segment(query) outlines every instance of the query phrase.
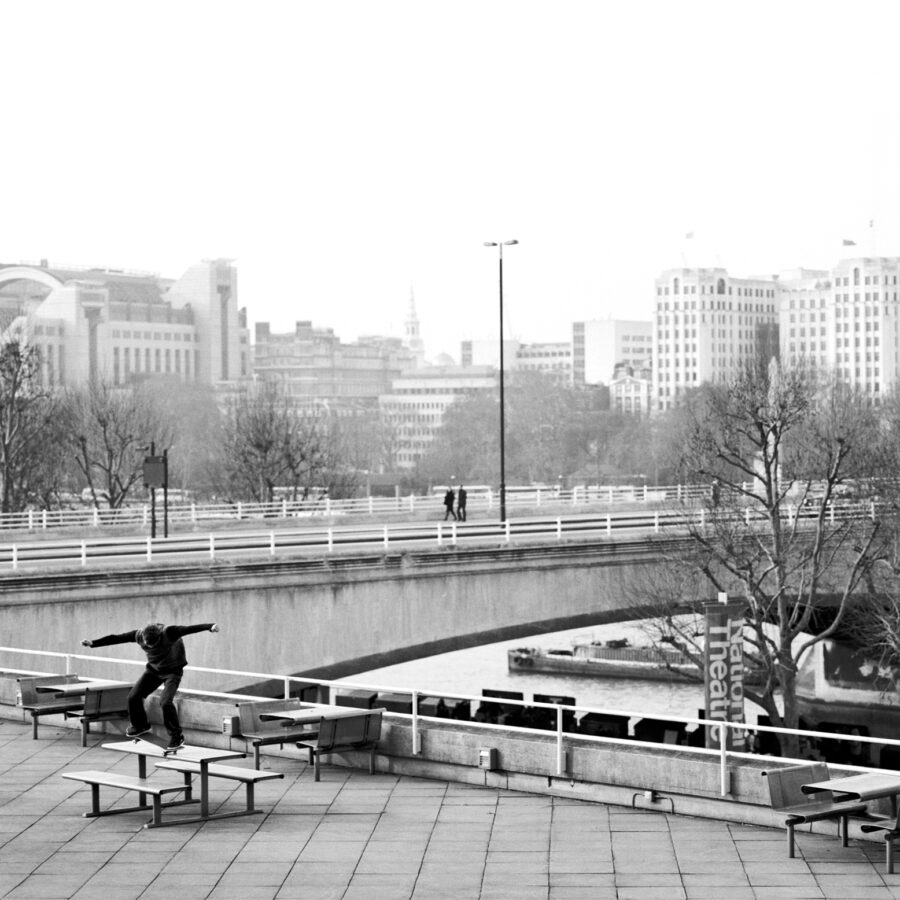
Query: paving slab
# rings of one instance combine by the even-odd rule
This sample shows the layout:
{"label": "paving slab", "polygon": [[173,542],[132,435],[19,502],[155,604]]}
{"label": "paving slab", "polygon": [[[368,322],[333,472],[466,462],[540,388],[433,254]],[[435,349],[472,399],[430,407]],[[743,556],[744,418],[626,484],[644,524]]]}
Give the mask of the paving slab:
{"label": "paving slab", "polygon": [[[798,833],[796,860],[787,859],[783,830],[675,816],[662,810],[633,810],[577,800],[537,796],[494,788],[325,766],[318,784],[304,758],[264,757],[265,767],[284,773],[285,779],[261,784],[255,793],[260,815],[146,830],[147,813],[137,812],[87,819],[91,791],[60,776],[69,769],[92,768],[126,771],[121,756],[98,746],[81,748],[75,731],[43,729],[35,742],[28,725],[0,721],[0,900],[297,900],[641,900],[839,900],[900,900],[900,875],[885,875],[883,844],[853,842],[844,849],[834,835]],[[242,808],[243,790],[215,784],[213,806]],[[130,806],[134,797],[109,789],[101,797],[109,809]]]}

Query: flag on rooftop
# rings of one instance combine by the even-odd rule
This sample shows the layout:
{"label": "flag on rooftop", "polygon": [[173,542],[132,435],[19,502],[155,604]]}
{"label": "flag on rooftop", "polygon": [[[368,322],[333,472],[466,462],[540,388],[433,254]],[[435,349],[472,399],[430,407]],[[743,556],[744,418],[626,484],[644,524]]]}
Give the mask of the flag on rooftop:
{"label": "flag on rooftop", "polygon": [[847,239],[843,239],[843,246],[856,246],[856,242],[852,240]]}

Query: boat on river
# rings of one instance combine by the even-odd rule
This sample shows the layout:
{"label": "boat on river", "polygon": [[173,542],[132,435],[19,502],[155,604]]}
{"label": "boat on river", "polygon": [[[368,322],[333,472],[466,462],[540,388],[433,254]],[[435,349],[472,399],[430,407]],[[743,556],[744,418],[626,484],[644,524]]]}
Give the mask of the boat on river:
{"label": "boat on river", "polygon": [[665,681],[698,681],[700,673],[697,667],[686,654],[676,650],[629,646],[627,640],[614,640],[606,642],[574,640],[571,649],[548,649],[528,647],[508,649],[508,670],[518,672],[536,672],[546,674],[568,674],[615,678],[626,678]]}

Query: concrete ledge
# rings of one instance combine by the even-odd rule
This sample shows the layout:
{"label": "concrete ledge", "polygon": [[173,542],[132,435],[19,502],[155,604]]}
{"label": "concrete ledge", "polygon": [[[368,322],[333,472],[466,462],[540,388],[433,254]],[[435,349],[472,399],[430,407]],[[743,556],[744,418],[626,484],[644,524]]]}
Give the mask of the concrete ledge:
{"label": "concrete ledge", "polygon": [[[573,734],[564,736],[565,774],[558,774],[556,733],[478,725],[446,719],[419,719],[420,754],[413,754],[412,717],[386,712],[376,758],[376,770],[395,774],[490,786],[531,793],[757,825],[784,828],[784,815],[771,810],[763,771],[773,763],[769,758],[737,759],[729,768],[729,794],[721,795],[718,758],[665,745],[615,742]],[[188,743],[244,750],[244,739],[222,732],[222,720],[235,714],[235,701],[195,695],[179,695],[179,713]],[[15,705],[15,678],[0,674],[0,717],[26,723],[26,714]],[[305,766],[308,755],[289,742],[282,749],[277,745],[263,747],[263,766],[268,755],[292,759]],[[368,769],[368,753],[345,752],[328,756],[326,763]],[[107,735],[122,735],[126,723],[102,722],[91,727],[98,743]],[[77,722],[58,716],[42,719],[42,727],[53,726],[78,732]],[[163,725],[156,695],[148,698],[148,713],[153,724]],[[818,822],[806,827],[818,833],[835,833],[835,823]],[[494,769],[479,766],[482,750],[493,751]],[[851,819],[851,835],[859,840],[877,840],[861,832]],[[649,801],[643,792],[653,790],[658,800]]]}

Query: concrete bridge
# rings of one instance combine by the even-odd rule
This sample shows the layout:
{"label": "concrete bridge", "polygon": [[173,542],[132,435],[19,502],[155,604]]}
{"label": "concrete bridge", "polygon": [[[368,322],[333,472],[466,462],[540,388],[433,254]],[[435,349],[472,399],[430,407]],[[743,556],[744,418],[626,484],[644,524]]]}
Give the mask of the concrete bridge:
{"label": "concrete bridge", "polygon": [[218,621],[223,629],[217,637],[198,636],[189,640],[189,661],[194,665],[249,671],[288,672],[335,678],[411,659],[530,634],[633,618],[625,587],[635,568],[654,564],[661,550],[660,540],[608,541],[483,549],[454,549],[226,564],[145,567],[130,570],[82,571],[39,576],[8,576],[0,580],[0,645],[81,653],[80,639],[129,630],[151,621],[184,624]]}

